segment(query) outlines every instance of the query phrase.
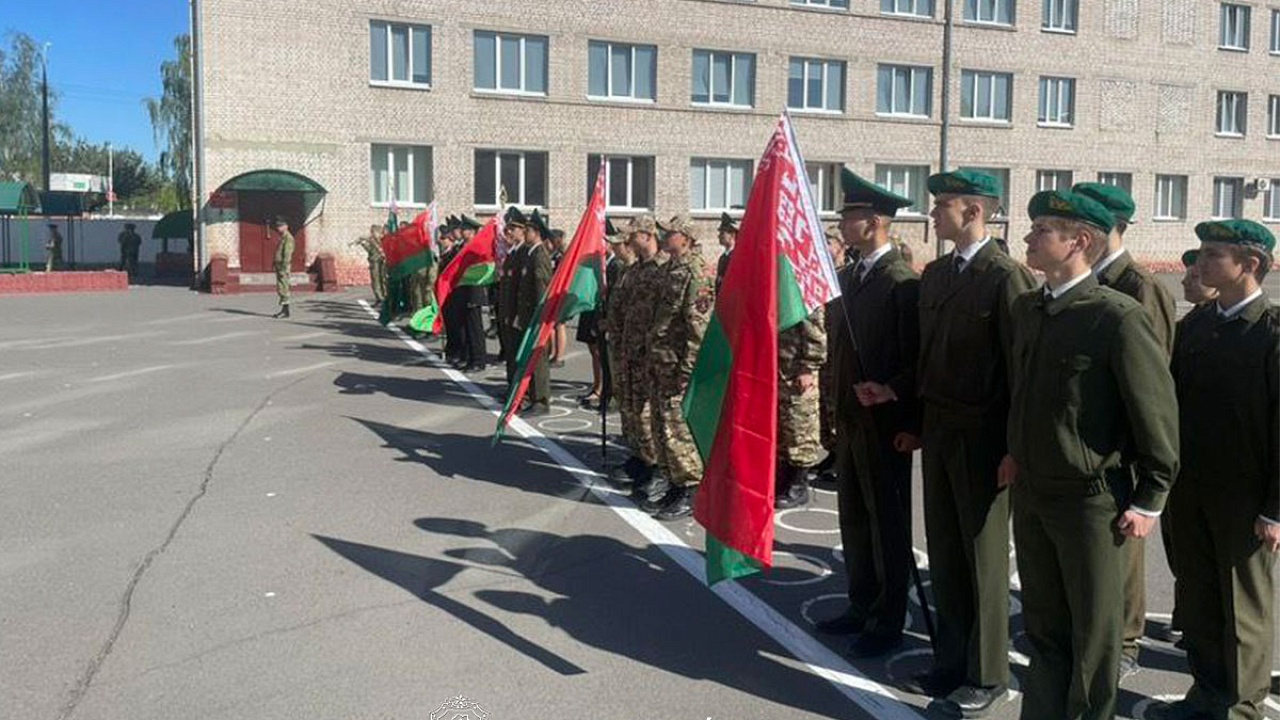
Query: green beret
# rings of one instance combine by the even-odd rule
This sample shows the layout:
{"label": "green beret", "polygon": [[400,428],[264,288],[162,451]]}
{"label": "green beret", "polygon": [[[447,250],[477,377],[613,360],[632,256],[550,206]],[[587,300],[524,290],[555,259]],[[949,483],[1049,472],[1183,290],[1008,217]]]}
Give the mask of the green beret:
{"label": "green beret", "polygon": [[1215,242],[1239,245],[1261,251],[1270,257],[1275,247],[1275,237],[1266,227],[1253,221],[1242,219],[1200,222],[1195,228],[1196,235],[1203,242]]}
{"label": "green beret", "polygon": [[989,197],[999,199],[1003,196],[1000,180],[994,176],[981,172],[969,170],[957,170],[955,171],[935,174],[929,177],[927,183],[929,192],[934,195],[953,194]]}
{"label": "green beret", "polygon": [[1184,252],[1181,257],[1181,261],[1185,268],[1189,268],[1196,264],[1199,254],[1199,249],[1192,249]]}
{"label": "green beret", "polygon": [[1086,196],[1065,190],[1049,190],[1037,193],[1031,199],[1028,205],[1028,214],[1033,221],[1042,216],[1052,216],[1082,222],[1093,226],[1108,234],[1114,227],[1114,215],[1105,206]]}
{"label": "green beret", "polygon": [[716,232],[723,232],[738,233],[738,226],[731,216],[726,212],[722,212],[720,223]]}
{"label": "green beret", "polygon": [[896,216],[897,210],[913,205],[914,201],[894,193],[876,184],[867,181],[846,168],[842,168],[841,181],[844,198],[841,212],[857,209],[870,208],[881,214],[891,217]]}
{"label": "green beret", "polygon": [[483,225],[477,220],[467,215],[463,214],[457,222],[457,226],[462,229],[479,230]]}
{"label": "green beret", "polygon": [[1075,193],[1086,196],[1102,205],[1112,213],[1116,221],[1128,224],[1133,224],[1136,209],[1134,201],[1130,193],[1118,186],[1092,182],[1074,184],[1071,190]]}

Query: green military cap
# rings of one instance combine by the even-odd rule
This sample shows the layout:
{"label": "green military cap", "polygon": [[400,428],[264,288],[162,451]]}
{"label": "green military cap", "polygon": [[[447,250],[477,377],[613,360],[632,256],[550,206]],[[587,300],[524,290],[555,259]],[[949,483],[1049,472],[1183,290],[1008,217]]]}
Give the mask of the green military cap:
{"label": "green military cap", "polygon": [[1196,235],[1203,242],[1213,242],[1233,244],[1260,251],[1271,257],[1276,242],[1273,233],[1262,225],[1251,220],[1239,219],[1201,222],[1195,228]]}
{"label": "green military cap", "polygon": [[528,219],[528,227],[536,229],[543,238],[546,239],[551,238],[552,232],[547,222],[547,218],[535,209]]}
{"label": "green military cap", "polygon": [[738,233],[738,225],[734,220],[727,212],[723,212],[720,221],[717,232],[721,232]]}
{"label": "green military cap", "polygon": [[1192,249],[1184,252],[1181,257],[1181,261],[1185,268],[1189,268],[1196,264],[1199,254],[1199,249]]}
{"label": "green military cap", "polygon": [[1133,225],[1136,208],[1131,194],[1119,186],[1093,182],[1077,183],[1072,188],[1072,192],[1088,197],[1096,201],[1110,211],[1114,216],[1116,221]]}
{"label": "green military cap", "polygon": [[1105,206],[1089,197],[1066,190],[1046,190],[1038,193],[1032,197],[1028,205],[1028,213],[1032,221],[1042,216],[1053,216],[1086,223],[1108,233],[1113,229],[1115,221],[1114,216]]}
{"label": "green military cap", "polygon": [[685,236],[692,242],[696,242],[696,227],[690,217],[685,214],[677,214],[665,223],[659,222],[656,223],[657,227],[665,233],[679,233]]}
{"label": "green military cap", "polygon": [[457,220],[457,225],[462,229],[479,230],[483,225],[477,220],[464,214]]}
{"label": "green military cap", "polygon": [[628,236],[637,233],[647,233],[653,235],[657,235],[657,224],[652,216],[647,214],[642,214],[631,219],[626,232]]}
{"label": "green military cap", "polygon": [[989,197],[998,199],[1002,197],[1001,181],[994,176],[981,172],[963,169],[954,171],[935,174],[929,177],[927,183],[929,192],[934,195],[951,194]]}
{"label": "green military cap", "polygon": [[529,221],[523,212],[516,206],[511,206],[504,215],[504,223],[507,225],[523,227],[528,225]]}
{"label": "green military cap", "polygon": [[881,214],[894,217],[899,209],[911,206],[914,201],[894,193],[874,183],[867,181],[846,168],[842,168],[841,179],[842,189],[844,194],[842,212],[857,209],[870,208]]}

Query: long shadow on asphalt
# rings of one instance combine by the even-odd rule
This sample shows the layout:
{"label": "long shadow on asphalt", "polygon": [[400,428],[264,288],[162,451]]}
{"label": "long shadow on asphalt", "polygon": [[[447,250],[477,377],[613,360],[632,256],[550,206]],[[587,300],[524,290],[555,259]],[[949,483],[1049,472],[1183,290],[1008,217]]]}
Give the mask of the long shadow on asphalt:
{"label": "long shadow on asphalt", "polygon": [[[344,372],[335,377],[334,384],[342,394],[356,395],[365,394],[383,394],[394,398],[450,406],[480,409],[472,397],[447,378],[432,377],[424,378],[410,378],[373,375],[361,373]],[[480,387],[496,399],[495,393],[504,389],[500,384],[481,384]]]}

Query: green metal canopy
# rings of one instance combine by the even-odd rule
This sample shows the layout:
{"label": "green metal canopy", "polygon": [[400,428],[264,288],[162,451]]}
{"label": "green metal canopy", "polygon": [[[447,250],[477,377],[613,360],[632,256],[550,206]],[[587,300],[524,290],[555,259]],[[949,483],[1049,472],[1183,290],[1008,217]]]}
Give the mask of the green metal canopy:
{"label": "green metal canopy", "polygon": [[289,171],[276,169],[265,169],[247,172],[232,178],[221,185],[219,190],[224,191],[251,192],[260,192],[279,191],[324,195],[328,192],[319,184],[303,175]]}
{"label": "green metal canopy", "polygon": [[38,194],[30,184],[23,182],[0,182],[0,215],[9,215],[38,213],[40,206]]}
{"label": "green metal canopy", "polygon": [[193,218],[191,210],[179,210],[164,215],[154,226],[151,234],[152,238],[172,239],[177,238],[191,239],[193,235]]}

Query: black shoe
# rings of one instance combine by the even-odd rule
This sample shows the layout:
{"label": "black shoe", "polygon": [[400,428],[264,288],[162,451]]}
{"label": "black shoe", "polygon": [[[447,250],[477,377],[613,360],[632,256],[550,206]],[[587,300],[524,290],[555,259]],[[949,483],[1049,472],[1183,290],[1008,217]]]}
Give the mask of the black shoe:
{"label": "black shoe", "polygon": [[663,476],[655,473],[649,481],[638,486],[637,490],[640,494],[639,509],[647,514],[654,514],[668,503],[674,499],[675,494],[681,490],[674,486]]}
{"label": "black shoe", "polygon": [[536,402],[530,404],[527,409],[520,412],[520,417],[541,417],[550,414],[549,402],[542,401]]}
{"label": "black shoe", "polygon": [[286,304],[282,305],[277,313],[271,316],[273,318],[290,318],[290,306]]}
{"label": "black shoe", "polygon": [[906,692],[918,695],[939,698],[945,698],[963,685],[963,678],[955,675],[931,670],[931,671],[918,674],[903,682],[898,687]]}
{"label": "black shoe", "polygon": [[1182,640],[1183,636],[1182,630],[1174,627],[1171,623],[1162,623],[1154,629],[1150,636],[1154,639],[1172,644],[1175,644]]}
{"label": "black shoe", "polygon": [[608,472],[607,480],[617,486],[629,486],[643,481],[649,477],[648,466],[635,455],[631,455],[622,464],[611,467]]}
{"label": "black shoe", "polygon": [[1126,655],[1122,655],[1118,667],[1118,682],[1123,682],[1127,679],[1136,675],[1140,672],[1141,668],[1136,658],[1130,657]]}
{"label": "black shoe", "polygon": [[866,623],[865,619],[858,618],[849,611],[839,616],[818,622],[814,627],[816,632],[828,635],[850,635],[860,633],[864,630]]}
{"label": "black shoe", "polygon": [[882,657],[901,645],[903,641],[901,634],[890,635],[866,634],[859,637],[851,643],[847,652],[847,656],[854,659],[866,659]]}
{"label": "black shoe", "polygon": [[948,695],[943,702],[943,707],[954,715],[958,715],[963,718],[979,718],[987,716],[991,711],[997,702],[1006,697],[1007,693],[1007,687],[1000,685],[992,687],[977,687],[965,685],[958,688]]}
{"label": "black shoe", "polygon": [[1270,693],[1273,695],[1280,696],[1280,675],[1274,674],[1271,676],[1270,689]]}
{"label": "black shoe", "polygon": [[775,500],[775,509],[789,509],[807,505],[810,497],[808,485],[808,469],[782,463],[780,471],[780,481]]}
{"label": "black shoe", "polygon": [[1172,703],[1156,703],[1149,707],[1145,714],[1151,720],[1212,720],[1213,715],[1200,709],[1184,700],[1180,700]]}
{"label": "black shoe", "polygon": [[679,486],[674,488],[677,493],[674,498],[663,505],[654,515],[655,519],[662,521],[671,521],[687,517],[692,514],[696,487]]}

